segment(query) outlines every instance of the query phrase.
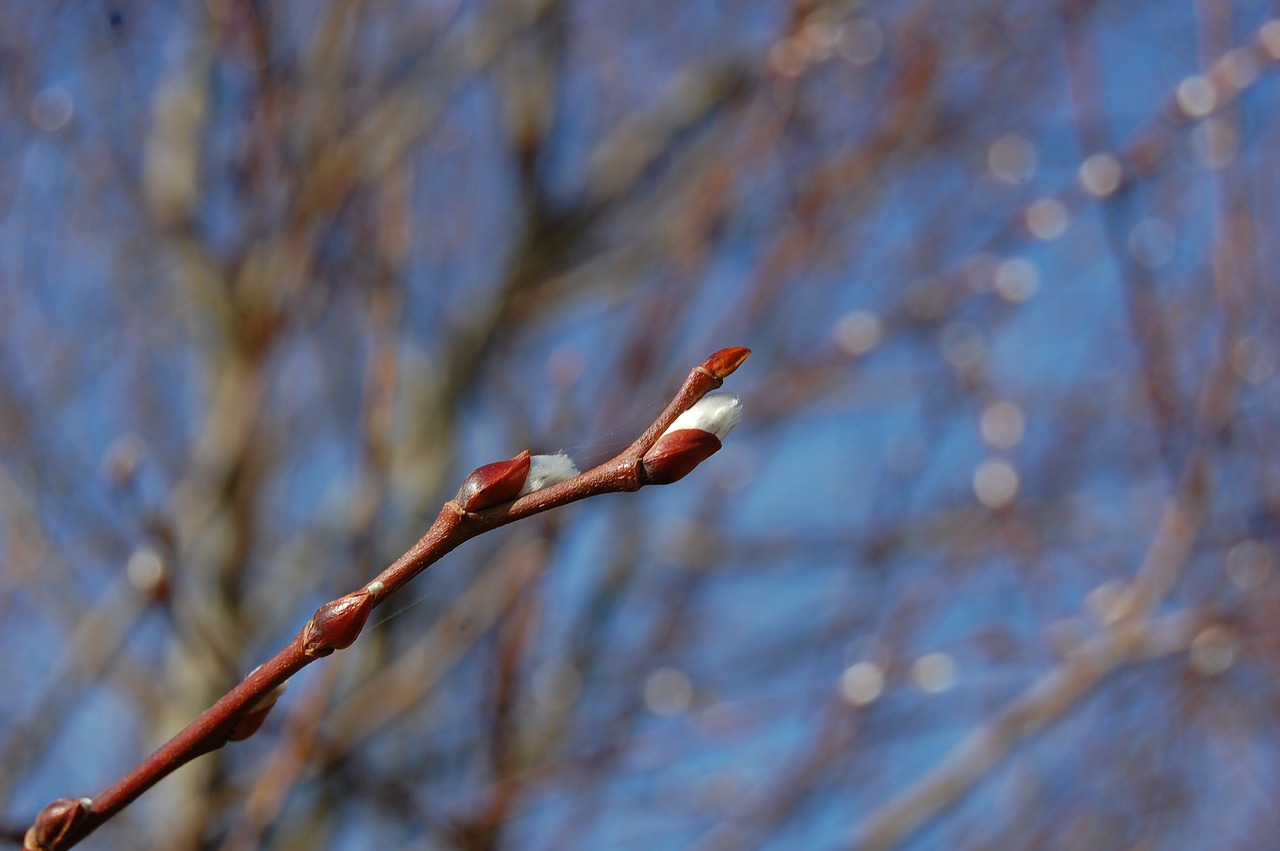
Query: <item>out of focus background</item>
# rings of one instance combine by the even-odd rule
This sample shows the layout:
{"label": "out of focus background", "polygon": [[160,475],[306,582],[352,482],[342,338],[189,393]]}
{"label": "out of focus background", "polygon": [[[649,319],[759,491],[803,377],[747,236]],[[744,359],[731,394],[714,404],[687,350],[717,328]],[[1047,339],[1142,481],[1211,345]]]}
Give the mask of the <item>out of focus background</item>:
{"label": "out of focus background", "polygon": [[628,444],[663,407],[688,370],[721,346],[749,345],[755,354],[727,384],[744,397],[746,418],[721,451],[678,485],[593,499],[489,534],[457,550],[377,611],[359,643],[298,675],[259,735],[186,766],[93,836],[84,847],[192,849],[1238,849],[1266,847],[1280,831],[1280,596],[1275,567],[1280,520],[1280,240],[1280,18],[1259,0],[881,2],[466,0],[10,2],[0,16],[0,827],[14,843],[49,799],[98,793],[294,635],[318,604],[363,584],[414,542],[471,468],[521,451],[568,451],[584,469]]}

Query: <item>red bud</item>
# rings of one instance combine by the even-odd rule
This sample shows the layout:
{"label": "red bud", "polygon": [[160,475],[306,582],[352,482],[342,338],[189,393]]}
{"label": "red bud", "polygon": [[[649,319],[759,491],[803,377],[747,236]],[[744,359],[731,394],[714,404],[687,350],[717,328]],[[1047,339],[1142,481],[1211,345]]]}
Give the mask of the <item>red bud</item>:
{"label": "red bud", "polygon": [[722,447],[721,442],[714,434],[698,429],[679,429],[667,433],[647,452],[642,461],[646,482],[652,484],[670,484],[684,477],[703,461]]}
{"label": "red bud", "polygon": [[265,708],[248,712],[239,719],[226,737],[229,742],[242,741],[249,738],[261,728],[274,705]]}
{"label": "red bud", "polygon": [[529,474],[530,466],[530,453],[526,450],[512,459],[483,465],[472,472],[464,481],[455,499],[464,511],[477,511],[513,500],[517,497]]}
{"label": "red bud", "polygon": [[366,588],[325,604],[319,608],[302,631],[303,650],[306,655],[312,657],[322,657],[349,646],[356,640],[373,608],[373,597]]}
{"label": "red bud", "polygon": [[24,837],[24,850],[29,851],[47,851],[58,848],[84,819],[89,815],[90,799],[63,798],[54,801],[44,808]]}
{"label": "red bud", "polygon": [[712,355],[701,365],[701,369],[718,379],[724,379],[738,369],[751,353],[750,348],[740,347],[730,347],[718,351]]}
{"label": "red bud", "polygon": [[287,681],[272,690],[245,712],[235,724],[228,736],[228,741],[242,741],[253,735],[262,725],[284,691]]}

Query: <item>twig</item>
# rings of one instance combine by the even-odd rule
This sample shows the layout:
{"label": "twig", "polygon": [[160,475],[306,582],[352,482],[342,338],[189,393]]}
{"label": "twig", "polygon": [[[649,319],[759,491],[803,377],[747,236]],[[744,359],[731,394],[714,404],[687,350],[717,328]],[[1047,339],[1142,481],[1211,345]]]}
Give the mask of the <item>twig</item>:
{"label": "twig", "polygon": [[[466,478],[457,496],[445,504],[433,525],[414,546],[366,586],[321,606],[294,639],[155,752],[95,798],[62,798],[51,803],[39,814],[24,838],[26,851],[58,851],[72,847],[177,768],[195,758],[252,735],[260,727],[290,677],[314,661],[353,644],[373,609],[436,561],[467,540],[514,521],[599,494],[639,490],[642,486],[675,482],[720,448],[720,440],[736,420],[736,410],[726,413],[723,399],[710,398],[711,419],[687,416],[675,422],[740,366],[751,350],[739,347],[719,350],[691,372],[666,409],[636,441],[616,457],[588,471],[540,488],[534,483],[529,452],[479,468]],[[531,484],[538,489],[517,498]]]}

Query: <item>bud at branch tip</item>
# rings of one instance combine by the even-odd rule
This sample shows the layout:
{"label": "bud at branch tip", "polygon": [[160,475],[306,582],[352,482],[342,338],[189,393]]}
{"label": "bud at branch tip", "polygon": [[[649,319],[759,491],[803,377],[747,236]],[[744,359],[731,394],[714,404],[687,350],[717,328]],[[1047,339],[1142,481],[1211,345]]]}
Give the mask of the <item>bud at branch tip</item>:
{"label": "bud at branch tip", "polygon": [[724,379],[738,369],[751,353],[751,349],[744,347],[730,347],[718,351],[709,357],[699,368],[718,379]]}

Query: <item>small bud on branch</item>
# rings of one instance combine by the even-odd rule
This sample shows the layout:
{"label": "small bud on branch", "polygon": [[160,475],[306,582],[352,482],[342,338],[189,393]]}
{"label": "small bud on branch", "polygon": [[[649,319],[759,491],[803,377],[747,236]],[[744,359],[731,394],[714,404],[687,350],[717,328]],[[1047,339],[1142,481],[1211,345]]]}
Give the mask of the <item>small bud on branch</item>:
{"label": "small bud on branch", "polygon": [[24,851],[50,851],[59,847],[72,832],[88,816],[92,802],[89,798],[64,798],[53,801],[43,809],[24,837]]}
{"label": "small bud on branch", "polygon": [[721,448],[723,440],[742,418],[742,403],[737,395],[726,391],[710,392],[676,418],[642,459],[645,481],[652,484],[670,484],[684,477],[703,461]]}
{"label": "small bud on branch", "polygon": [[327,656],[336,651],[350,646],[357,638],[374,606],[373,597],[366,588],[346,595],[320,607],[301,632],[303,651],[309,657]]}
{"label": "small bud on branch", "polygon": [[474,512],[515,499],[527,482],[531,466],[530,453],[526,450],[510,460],[495,462],[481,466],[468,475],[459,490],[455,500],[464,511]]}
{"label": "small bud on branch", "polygon": [[228,735],[228,741],[241,741],[250,737],[258,731],[284,692],[287,685],[287,680],[275,688],[250,708],[236,723]]}
{"label": "small bud on branch", "polygon": [[703,461],[721,448],[722,443],[714,434],[697,429],[681,429],[667,432],[646,455],[642,462],[646,483],[661,485],[673,483],[683,478]]}

